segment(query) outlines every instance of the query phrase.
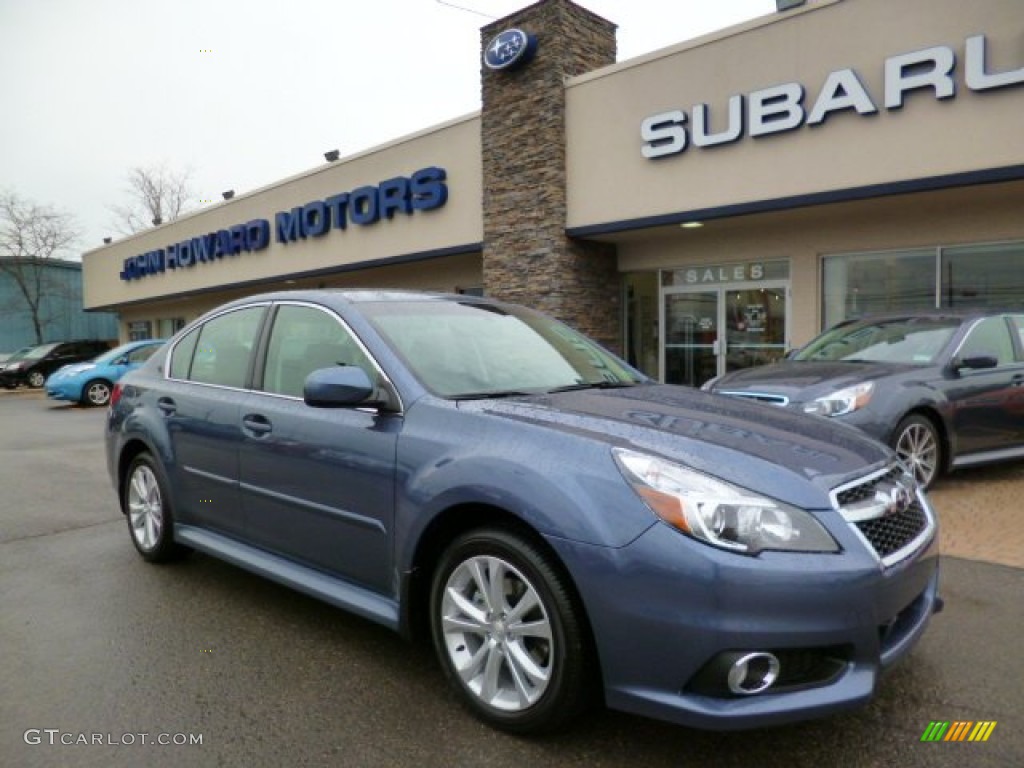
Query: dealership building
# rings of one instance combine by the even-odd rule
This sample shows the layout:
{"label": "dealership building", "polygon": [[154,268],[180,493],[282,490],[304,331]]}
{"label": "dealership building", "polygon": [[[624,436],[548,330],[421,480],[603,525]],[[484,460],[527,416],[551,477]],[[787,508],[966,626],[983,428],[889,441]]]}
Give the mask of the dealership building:
{"label": "dealership building", "polygon": [[483,294],[540,308],[601,340],[651,376],[673,383],[698,385],[717,373],[773,360],[839,320],[871,313],[929,307],[1024,306],[1024,10],[1020,0],[778,0],[780,12],[616,64],[615,25],[567,0],[543,0],[481,29],[481,111],[324,165],[83,254],[85,308],[120,313],[122,339],[166,336],[225,300],[283,287],[385,287]]}

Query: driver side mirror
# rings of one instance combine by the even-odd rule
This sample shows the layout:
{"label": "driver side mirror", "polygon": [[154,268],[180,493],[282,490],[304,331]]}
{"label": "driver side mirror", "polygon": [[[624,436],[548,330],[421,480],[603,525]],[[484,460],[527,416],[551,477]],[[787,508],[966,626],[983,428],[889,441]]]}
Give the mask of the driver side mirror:
{"label": "driver side mirror", "polygon": [[365,371],[357,366],[333,366],[312,371],[305,380],[303,391],[303,399],[309,406],[326,408],[363,407],[378,407],[390,409],[392,399],[386,389],[377,389]]}
{"label": "driver side mirror", "polygon": [[955,359],[952,365],[955,372],[964,369],[976,370],[991,369],[998,366],[998,360],[996,356],[985,352],[981,352],[964,357]]}

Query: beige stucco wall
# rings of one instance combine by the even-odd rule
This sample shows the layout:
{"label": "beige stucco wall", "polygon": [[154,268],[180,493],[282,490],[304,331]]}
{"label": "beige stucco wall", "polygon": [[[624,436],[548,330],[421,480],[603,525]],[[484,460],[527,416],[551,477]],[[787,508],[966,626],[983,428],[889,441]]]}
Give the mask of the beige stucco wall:
{"label": "beige stucco wall", "polygon": [[271,290],[321,288],[401,288],[447,292],[479,287],[482,280],[480,253],[470,253],[432,259],[428,261],[379,267],[310,278],[281,279],[262,286],[228,287],[195,295],[181,295],[164,299],[159,299],[123,308],[120,314],[120,338],[127,342],[129,325],[135,321],[151,321],[154,334],[160,334],[160,320],[177,319],[188,323],[208,311],[230,300]]}
{"label": "beige stucco wall", "polygon": [[[83,255],[85,308],[129,305],[218,286],[283,279],[304,273],[348,267],[365,262],[474,246],[482,241],[480,122],[477,114],[450,122],[299,175],[220,204],[204,208],[171,223],[145,231]],[[448,196],[445,206],[432,210],[401,214],[364,227],[350,222],[345,230],[332,229],[321,237],[284,244],[276,242],[275,213],[398,176],[408,176],[431,165],[446,169]],[[175,243],[256,219],[269,219],[272,239],[268,248],[129,281],[118,279],[125,259]]]}
{"label": "beige stucco wall", "polygon": [[[969,91],[964,82],[965,40],[981,33],[988,39],[988,73],[1024,68],[1024,4],[1017,0],[813,0],[806,6],[575,78],[567,87],[569,228],[922,178],[1024,163],[1024,87],[1019,85],[981,92]],[[688,114],[687,131],[691,131],[693,105],[706,103],[710,106],[713,131],[725,129],[728,97],[791,82],[804,85],[804,108],[809,112],[830,72],[853,67],[879,111],[864,117],[851,110],[832,114],[823,124],[755,138],[746,135],[735,143],[703,148],[690,146],[681,153],[650,160],[641,156],[641,122],[647,117],[678,108]],[[887,58],[936,46],[948,46],[956,52],[955,97],[939,101],[931,89],[909,92],[902,110],[885,109],[884,63]]]}

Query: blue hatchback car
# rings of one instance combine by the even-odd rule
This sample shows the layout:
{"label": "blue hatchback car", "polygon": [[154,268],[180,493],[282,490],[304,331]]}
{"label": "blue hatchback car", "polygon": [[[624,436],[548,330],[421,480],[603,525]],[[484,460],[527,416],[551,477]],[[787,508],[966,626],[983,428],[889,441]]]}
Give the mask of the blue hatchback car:
{"label": "blue hatchback car", "polygon": [[828,715],[864,704],[873,696],[882,670],[908,654],[939,607],[936,518],[918,484],[889,448],[849,427],[806,415],[652,381],[572,329],[532,310],[478,298],[398,292],[303,291],[266,294],[227,304],[194,322],[115,386],[105,430],[108,466],[134,546],[144,559],[158,563],[197,549],[432,644],[441,667],[466,706],[482,720],[515,733],[537,733],[561,727],[593,702],[678,723],[716,729],[757,727]]}
{"label": "blue hatchback car", "polygon": [[77,363],[63,366],[48,377],[44,384],[47,396],[52,399],[75,402],[90,406],[104,406],[108,404],[113,386],[124,374],[146,362],[163,343],[163,339],[132,342],[112,349],[87,362]]}

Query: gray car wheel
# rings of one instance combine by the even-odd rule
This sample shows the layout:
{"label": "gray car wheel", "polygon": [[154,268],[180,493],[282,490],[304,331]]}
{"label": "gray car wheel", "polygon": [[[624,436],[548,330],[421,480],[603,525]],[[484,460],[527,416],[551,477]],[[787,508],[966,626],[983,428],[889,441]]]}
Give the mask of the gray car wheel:
{"label": "gray car wheel", "polygon": [[922,487],[926,489],[931,487],[941,472],[943,456],[941,442],[938,431],[931,420],[921,415],[913,414],[901,420],[894,433],[893,447],[901,459],[912,472]]}
{"label": "gray car wheel", "polygon": [[99,407],[105,406],[109,403],[111,392],[111,387],[110,383],[104,380],[95,380],[87,383],[83,390],[82,404]]}
{"label": "gray car wheel", "polygon": [[149,453],[141,453],[133,460],[125,477],[122,498],[123,511],[126,516],[133,544],[144,559],[153,562],[164,562],[177,558],[187,550],[173,541],[173,517],[170,507],[162,470]]}
{"label": "gray car wheel", "polygon": [[28,385],[32,388],[41,388],[45,382],[45,375],[39,371],[33,371],[28,374],[27,381]]}
{"label": "gray car wheel", "polygon": [[479,530],[462,535],[448,548],[435,572],[431,597],[431,620],[434,645],[444,671],[468,708],[487,723],[517,733],[540,733],[559,727],[584,707],[591,677],[591,657],[583,617],[565,580],[546,555],[525,538],[502,530]]}

